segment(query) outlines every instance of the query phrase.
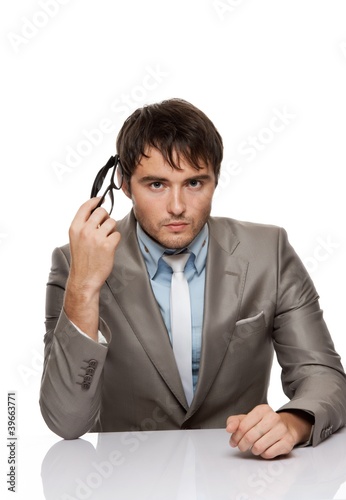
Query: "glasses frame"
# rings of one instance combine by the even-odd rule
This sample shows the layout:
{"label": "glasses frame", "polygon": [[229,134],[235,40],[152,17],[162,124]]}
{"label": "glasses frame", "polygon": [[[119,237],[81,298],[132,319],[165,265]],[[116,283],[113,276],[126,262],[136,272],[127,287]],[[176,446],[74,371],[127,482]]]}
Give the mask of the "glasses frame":
{"label": "glasses frame", "polygon": [[[108,215],[111,215],[114,205],[114,195],[113,190],[121,190],[123,183],[123,171],[119,156],[117,153],[115,156],[111,156],[105,166],[100,169],[96,176],[92,187],[91,194],[90,198],[96,197],[101,189],[105,179],[109,170],[113,168],[110,183],[104,192],[98,204],[94,210],[102,205],[108,193],[111,201],[111,208]],[[116,185],[114,181],[116,173],[118,176],[120,173],[120,185]]]}

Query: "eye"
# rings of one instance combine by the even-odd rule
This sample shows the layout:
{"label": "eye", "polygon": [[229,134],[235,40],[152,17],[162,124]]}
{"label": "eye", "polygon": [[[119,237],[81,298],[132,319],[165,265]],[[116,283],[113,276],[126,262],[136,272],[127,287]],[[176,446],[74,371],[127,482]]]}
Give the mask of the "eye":
{"label": "eye", "polygon": [[197,179],[191,179],[189,182],[189,186],[194,188],[196,187],[200,187],[201,185],[201,181]]}
{"label": "eye", "polygon": [[161,182],[157,181],[152,183],[151,182],[150,187],[152,187],[154,189],[158,189],[162,188],[163,184]]}

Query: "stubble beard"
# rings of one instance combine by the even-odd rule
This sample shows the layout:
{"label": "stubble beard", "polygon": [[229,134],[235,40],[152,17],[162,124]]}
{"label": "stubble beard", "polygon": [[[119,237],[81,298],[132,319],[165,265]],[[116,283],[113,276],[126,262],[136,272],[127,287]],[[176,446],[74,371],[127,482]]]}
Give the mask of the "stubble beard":
{"label": "stubble beard", "polygon": [[[210,214],[210,210],[206,210],[197,222],[192,219],[181,217],[179,217],[161,221],[157,227],[149,223],[151,222],[146,220],[139,214],[135,214],[136,219],[142,228],[151,238],[162,246],[169,249],[182,249],[187,247],[199,233],[204,226],[208,219]],[[187,222],[189,225],[189,229],[188,234],[176,234],[174,235],[164,234],[164,226],[173,222]]]}

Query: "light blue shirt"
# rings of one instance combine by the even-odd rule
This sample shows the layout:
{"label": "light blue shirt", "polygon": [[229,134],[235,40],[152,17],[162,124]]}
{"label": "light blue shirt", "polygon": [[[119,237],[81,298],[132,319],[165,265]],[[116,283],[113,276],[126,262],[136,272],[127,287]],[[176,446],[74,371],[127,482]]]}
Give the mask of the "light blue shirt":
{"label": "light blue shirt", "polygon": [[[197,383],[199,369],[201,350],[204,303],[205,273],[205,268],[208,244],[208,227],[206,223],[200,232],[187,248],[191,254],[186,264],[184,273],[189,284],[191,308],[192,346],[192,366],[194,391]],[[172,274],[172,268],[162,259],[163,253],[175,253],[174,249],[168,249],[162,246],[147,235],[143,230],[139,224],[137,224],[137,236],[140,248],[144,258],[153,292],[159,307],[171,341],[172,342],[170,314],[170,289]]]}

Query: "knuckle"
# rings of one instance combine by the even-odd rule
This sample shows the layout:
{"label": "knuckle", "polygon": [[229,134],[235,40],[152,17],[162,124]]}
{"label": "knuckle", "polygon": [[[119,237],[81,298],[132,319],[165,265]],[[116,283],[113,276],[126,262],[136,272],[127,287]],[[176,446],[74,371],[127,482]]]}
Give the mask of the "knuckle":
{"label": "knuckle", "polygon": [[256,407],[256,409],[258,414],[262,414],[270,412],[271,410],[270,406],[267,404],[261,404]]}
{"label": "knuckle", "polygon": [[259,433],[253,428],[246,433],[244,437],[247,441],[250,444],[254,444],[255,442],[259,437]]}
{"label": "knuckle", "polygon": [[250,446],[245,439],[242,439],[238,444],[238,446],[239,450],[243,452],[247,451],[250,447]]}
{"label": "knuckle", "polygon": [[246,425],[242,422],[241,421],[238,427],[238,430],[240,434],[245,434],[247,430]]}
{"label": "knuckle", "polygon": [[245,449],[248,449],[254,445],[254,441],[255,440],[251,439],[251,435],[249,433],[245,435],[241,441]]}
{"label": "knuckle", "polygon": [[109,227],[114,229],[116,226],[116,221],[112,218],[108,218],[107,221],[106,221]]}
{"label": "knuckle", "polygon": [[98,213],[96,214],[101,215],[104,217],[105,217],[109,218],[109,214],[108,213],[104,207],[100,206],[95,209],[94,213]]}
{"label": "knuckle", "polygon": [[282,421],[280,417],[277,413],[273,412],[273,413],[269,415],[269,420],[272,425],[273,426],[277,425],[281,425],[282,423]]}
{"label": "knuckle", "polygon": [[68,233],[70,237],[74,237],[78,235],[79,231],[79,228],[76,224],[72,223],[69,228],[69,229]]}
{"label": "knuckle", "polygon": [[262,458],[267,459],[271,459],[275,458],[276,454],[268,450],[264,450],[266,451],[263,451],[260,455]]}
{"label": "knuckle", "polygon": [[261,446],[256,442],[257,443],[254,443],[251,450],[254,455],[261,455],[259,454],[263,453],[263,447]]}
{"label": "knuckle", "polygon": [[90,232],[88,226],[83,226],[80,231],[79,230],[78,237],[82,240],[86,240],[90,238]]}

